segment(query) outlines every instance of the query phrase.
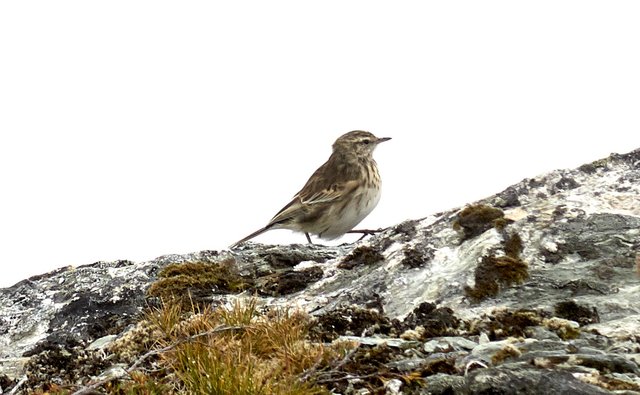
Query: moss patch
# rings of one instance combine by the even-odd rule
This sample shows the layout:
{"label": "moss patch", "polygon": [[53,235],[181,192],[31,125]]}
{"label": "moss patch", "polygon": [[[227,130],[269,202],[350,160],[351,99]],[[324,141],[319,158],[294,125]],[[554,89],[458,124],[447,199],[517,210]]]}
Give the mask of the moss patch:
{"label": "moss patch", "polygon": [[455,230],[461,230],[463,234],[463,241],[477,236],[494,227],[502,229],[509,223],[504,217],[504,212],[500,209],[488,205],[480,204],[478,205],[468,206],[459,212],[452,225]]}
{"label": "moss patch", "polygon": [[176,300],[182,302],[185,306],[189,306],[193,303],[206,303],[211,294],[238,293],[250,287],[251,283],[248,279],[241,276],[237,273],[234,260],[228,260],[217,263],[195,262],[167,265],[158,275],[158,280],[150,286],[147,292],[149,296],[156,297],[166,301]]}
{"label": "moss patch", "polygon": [[428,262],[432,260],[434,255],[434,252],[430,250],[423,251],[416,248],[409,248],[404,251],[404,257],[401,262],[402,265],[409,268],[416,268],[425,266]]}
{"label": "moss patch", "polygon": [[528,327],[541,325],[545,318],[542,313],[534,310],[520,309],[515,311],[505,310],[500,310],[494,311],[492,315],[488,316],[484,316],[479,320],[471,323],[469,330],[470,333],[486,333],[492,341],[504,339],[510,337],[526,337],[526,333],[525,329]]}
{"label": "moss patch", "polygon": [[371,265],[384,260],[384,256],[377,249],[367,246],[359,246],[346,256],[337,266],[342,269],[346,269],[350,270],[357,266],[366,265]]}
{"label": "moss patch", "polygon": [[497,295],[502,287],[509,286],[522,283],[528,276],[528,265],[523,260],[509,256],[498,256],[490,255],[482,258],[482,260],[478,265],[475,272],[475,283],[474,287],[465,287],[465,293],[472,298],[476,300],[481,300],[488,297]]}
{"label": "moss patch", "polygon": [[512,221],[506,219],[502,210],[488,205],[481,204],[467,207],[458,213],[457,219],[453,223],[454,229],[463,231],[463,241],[481,234],[492,227],[497,229],[503,237],[502,246],[505,255],[497,255],[495,252],[483,257],[481,261],[477,266],[475,272],[475,287],[465,287],[466,295],[477,301],[497,295],[501,288],[522,283],[528,276],[528,264],[519,257],[524,249],[523,240],[517,232],[505,229]]}
{"label": "moss patch", "polygon": [[521,256],[520,255],[524,248],[522,240],[518,233],[514,233],[509,235],[505,241],[504,246],[505,254],[510,257],[517,259]]}
{"label": "moss patch", "polygon": [[581,326],[600,322],[599,321],[599,316],[597,311],[595,308],[591,308],[577,304],[575,301],[570,300],[568,301],[563,301],[558,303],[554,306],[555,314],[559,317],[578,322]]}
{"label": "moss patch", "polygon": [[503,362],[509,358],[516,358],[522,355],[518,348],[511,344],[507,344],[499,350],[491,357],[491,361],[493,365],[497,365]]}
{"label": "moss patch", "polygon": [[264,277],[257,280],[256,287],[257,293],[262,296],[272,296],[274,297],[294,293],[305,289],[308,285],[321,279],[323,275],[323,270],[319,267],[311,267],[298,271],[288,270]]}
{"label": "moss patch", "polygon": [[449,336],[458,334],[457,329],[460,322],[451,309],[446,307],[437,307],[434,303],[424,302],[418,306],[401,322],[397,320],[393,321],[394,327],[396,331],[401,333],[408,330],[419,328],[418,332],[421,340],[439,336]]}
{"label": "moss patch", "polygon": [[371,309],[364,309],[354,306],[332,311],[318,317],[316,325],[311,329],[311,335],[319,341],[328,342],[332,341],[343,335],[349,335],[362,336],[363,334],[370,335],[374,333],[379,333],[388,334],[391,328],[391,322],[387,317],[375,310]]}
{"label": "moss patch", "polygon": [[549,329],[555,332],[561,339],[565,340],[569,340],[578,338],[580,334],[580,328],[574,327],[570,321],[561,318],[555,317],[543,320],[543,325]]}

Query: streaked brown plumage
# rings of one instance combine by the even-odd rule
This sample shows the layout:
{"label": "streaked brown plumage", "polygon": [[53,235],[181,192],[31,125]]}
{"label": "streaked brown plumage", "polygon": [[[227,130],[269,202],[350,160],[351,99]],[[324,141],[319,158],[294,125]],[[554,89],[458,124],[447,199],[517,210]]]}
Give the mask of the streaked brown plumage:
{"label": "streaked brown plumage", "polygon": [[333,145],[333,151],[329,159],[315,171],[304,186],[285,207],[276,214],[267,225],[233,244],[232,248],[271,229],[288,229],[305,233],[307,240],[311,242],[309,234],[313,234],[323,239],[331,240],[341,236],[352,229],[366,217],[376,206],[380,197],[380,187],[381,183],[376,163],[372,156],[374,149],[380,143],[391,138],[378,138],[367,131],[351,131],[338,138]]}

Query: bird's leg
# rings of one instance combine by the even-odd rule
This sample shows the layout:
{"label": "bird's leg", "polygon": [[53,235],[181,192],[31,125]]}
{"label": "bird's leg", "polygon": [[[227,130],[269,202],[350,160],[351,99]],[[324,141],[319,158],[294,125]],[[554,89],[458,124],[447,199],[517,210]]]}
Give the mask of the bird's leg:
{"label": "bird's leg", "polygon": [[360,233],[363,235],[357,240],[359,241],[365,238],[366,236],[371,235],[387,230],[389,228],[380,228],[376,230],[366,229],[356,230],[352,230],[345,232],[347,233]]}
{"label": "bird's leg", "polygon": [[308,233],[306,232],[305,231],[305,235],[309,244],[313,244],[313,243]]}

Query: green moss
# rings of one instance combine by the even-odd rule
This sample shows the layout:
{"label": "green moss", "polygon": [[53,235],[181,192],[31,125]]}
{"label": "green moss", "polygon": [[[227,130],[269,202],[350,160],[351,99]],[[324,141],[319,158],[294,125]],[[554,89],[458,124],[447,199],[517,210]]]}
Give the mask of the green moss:
{"label": "green moss", "polygon": [[498,256],[491,255],[483,257],[476,268],[475,275],[475,287],[465,287],[466,294],[474,299],[478,300],[497,295],[501,287],[522,283],[528,276],[528,267],[527,263],[520,259],[509,256]]}
{"label": "green moss", "polygon": [[463,233],[463,241],[478,236],[493,227],[502,230],[509,222],[504,217],[504,212],[500,209],[488,205],[481,204],[477,205],[469,206],[459,212],[452,225],[455,230],[461,230]]}
{"label": "green moss", "polygon": [[492,220],[493,225],[496,229],[501,231],[505,229],[508,224],[512,222],[506,218],[502,217],[503,218],[498,218],[493,221]]}
{"label": "green moss", "polygon": [[239,293],[250,286],[248,280],[240,276],[235,269],[235,262],[230,260],[217,263],[195,262],[168,265],[158,274],[158,280],[151,285],[146,293],[150,296],[157,297],[167,301],[178,300],[184,302],[186,306],[190,306],[199,296],[223,293]]}
{"label": "green moss", "polygon": [[523,242],[521,238],[518,233],[513,233],[505,240],[504,245],[505,254],[508,256],[516,259],[520,257],[520,253],[522,252],[523,248]]}

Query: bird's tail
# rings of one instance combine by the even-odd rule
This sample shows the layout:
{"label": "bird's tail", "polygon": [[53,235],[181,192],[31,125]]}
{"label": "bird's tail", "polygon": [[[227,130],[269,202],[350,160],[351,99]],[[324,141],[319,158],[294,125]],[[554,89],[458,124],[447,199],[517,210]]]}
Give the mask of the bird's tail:
{"label": "bird's tail", "polygon": [[271,229],[271,226],[265,226],[265,227],[258,230],[245,237],[229,246],[229,249],[233,249],[240,245],[241,244],[259,235]]}

